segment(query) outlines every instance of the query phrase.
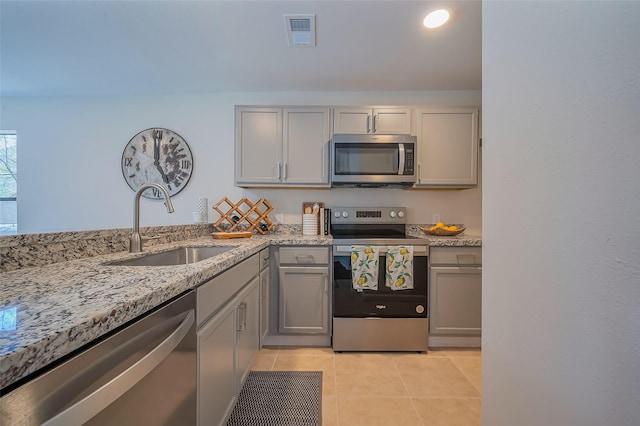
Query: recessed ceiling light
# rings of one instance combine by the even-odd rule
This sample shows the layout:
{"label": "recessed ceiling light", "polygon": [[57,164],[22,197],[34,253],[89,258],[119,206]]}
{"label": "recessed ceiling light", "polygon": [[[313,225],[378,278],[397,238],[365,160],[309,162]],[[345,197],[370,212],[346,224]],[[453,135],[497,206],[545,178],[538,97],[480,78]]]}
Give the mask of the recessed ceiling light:
{"label": "recessed ceiling light", "polygon": [[450,12],[446,9],[439,9],[432,11],[426,15],[423,21],[423,25],[428,28],[437,28],[443,25],[448,21],[450,16]]}

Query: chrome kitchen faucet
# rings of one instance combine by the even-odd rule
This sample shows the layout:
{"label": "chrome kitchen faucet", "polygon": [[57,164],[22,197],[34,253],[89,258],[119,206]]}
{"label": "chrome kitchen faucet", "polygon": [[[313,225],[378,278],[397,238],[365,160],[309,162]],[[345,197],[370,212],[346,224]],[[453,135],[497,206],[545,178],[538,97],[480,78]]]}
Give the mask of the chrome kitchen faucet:
{"label": "chrome kitchen faucet", "polygon": [[143,192],[147,189],[154,187],[162,191],[165,200],[165,204],[168,213],[173,213],[174,209],[168,192],[164,186],[156,183],[148,183],[141,186],[135,194],[134,203],[134,210],[133,229],[130,238],[130,253],[140,253],[143,249],[143,238],[139,232],[139,219],[140,199]]}

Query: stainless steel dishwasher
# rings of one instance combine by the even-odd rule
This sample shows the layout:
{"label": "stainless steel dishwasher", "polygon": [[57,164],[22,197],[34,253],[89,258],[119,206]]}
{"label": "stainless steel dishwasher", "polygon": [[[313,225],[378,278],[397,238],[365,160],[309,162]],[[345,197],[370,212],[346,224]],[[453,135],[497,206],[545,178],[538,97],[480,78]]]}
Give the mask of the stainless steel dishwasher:
{"label": "stainless steel dishwasher", "polygon": [[195,291],[191,291],[148,314],[55,367],[0,397],[0,424],[9,426],[16,425],[157,425],[188,425],[196,423],[196,379]]}

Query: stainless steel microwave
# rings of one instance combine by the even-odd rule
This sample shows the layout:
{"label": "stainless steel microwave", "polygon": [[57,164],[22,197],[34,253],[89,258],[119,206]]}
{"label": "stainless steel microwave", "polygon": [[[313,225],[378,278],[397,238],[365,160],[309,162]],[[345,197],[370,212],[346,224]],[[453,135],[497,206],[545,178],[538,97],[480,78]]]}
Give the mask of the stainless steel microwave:
{"label": "stainless steel microwave", "polygon": [[331,141],[331,172],[332,186],[381,187],[405,187],[412,186],[416,181],[415,157],[417,140],[416,136],[401,135],[336,134]]}

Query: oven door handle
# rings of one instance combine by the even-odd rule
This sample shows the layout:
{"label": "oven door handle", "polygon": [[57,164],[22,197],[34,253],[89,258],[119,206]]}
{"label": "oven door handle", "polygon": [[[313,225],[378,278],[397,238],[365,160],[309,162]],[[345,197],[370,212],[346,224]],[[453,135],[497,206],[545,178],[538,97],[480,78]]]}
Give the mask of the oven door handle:
{"label": "oven door handle", "polygon": [[107,383],[89,395],[45,422],[42,426],[64,425],[84,423],[103,410],[134,386],[153,370],[176,348],[186,335],[195,321],[195,314],[193,308],[187,312],[186,316],[170,335],[138,361]]}
{"label": "oven door handle", "polygon": [[[414,256],[428,256],[428,246],[414,246],[414,253],[413,251]],[[349,245],[338,245],[334,247],[334,253],[351,253],[353,246]],[[403,245],[401,244],[394,245],[388,245],[378,246],[378,251],[380,255],[388,253],[386,248],[394,246]]]}

